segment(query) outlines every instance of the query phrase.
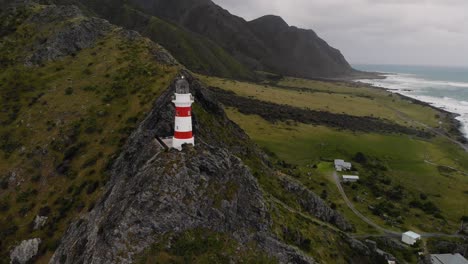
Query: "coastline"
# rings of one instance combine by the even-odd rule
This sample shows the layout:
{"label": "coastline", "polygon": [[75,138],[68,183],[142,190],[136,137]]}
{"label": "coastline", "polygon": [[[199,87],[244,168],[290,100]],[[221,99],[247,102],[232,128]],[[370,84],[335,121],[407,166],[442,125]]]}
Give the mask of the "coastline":
{"label": "coastline", "polygon": [[449,133],[448,133],[441,130],[439,131],[454,139],[460,143],[464,145],[468,144],[468,135],[466,134],[468,131],[464,131],[464,124],[457,118],[461,116],[461,114],[453,112],[438,106],[434,105],[434,103],[427,102],[420,99],[412,97],[401,92],[401,90],[388,88],[374,85],[369,83],[363,82],[363,80],[384,79],[389,75],[393,75],[396,73],[376,73],[384,78],[370,78],[356,79],[348,81],[349,82],[371,88],[384,90],[393,94],[395,94],[407,100],[412,102],[413,104],[417,104],[431,108],[447,116],[450,123],[450,129]]}

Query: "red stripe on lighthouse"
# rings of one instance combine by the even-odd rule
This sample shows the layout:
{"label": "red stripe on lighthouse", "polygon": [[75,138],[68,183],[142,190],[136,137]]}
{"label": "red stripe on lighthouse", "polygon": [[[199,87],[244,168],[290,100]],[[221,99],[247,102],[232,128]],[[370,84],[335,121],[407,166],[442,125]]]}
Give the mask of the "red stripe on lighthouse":
{"label": "red stripe on lighthouse", "polygon": [[176,107],[176,116],[179,117],[190,117],[191,115],[191,107]]}
{"label": "red stripe on lighthouse", "polygon": [[190,139],[194,136],[193,135],[192,131],[184,132],[175,131],[174,136],[174,138],[179,139]]}

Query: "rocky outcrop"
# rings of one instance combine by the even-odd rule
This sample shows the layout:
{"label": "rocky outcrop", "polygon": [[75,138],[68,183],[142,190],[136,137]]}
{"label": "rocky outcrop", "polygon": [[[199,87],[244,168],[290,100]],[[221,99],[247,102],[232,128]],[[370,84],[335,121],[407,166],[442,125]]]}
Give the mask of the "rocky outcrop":
{"label": "rocky outcrop", "polygon": [[[82,50],[96,46],[98,41],[111,34],[117,34],[124,39],[131,41],[145,41],[141,35],[134,31],[125,30],[115,26],[103,19],[85,16],[81,10],[77,7],[72,5],[41,5],[32,0],[25,1],[16,1],[6,7],[1,16],[7,19],[16,18],[14,21],[9,21],[5,24],[12,24],[8,27],[5,27],[7,32],[16,30],[16,25],[20,20],[22,25],[28,30],[33,30],[40,33],[39,36],[30,41],[27,54],[24,59],[24,63],[29,66],[38,65],[51,61],[55,61],[67,56],[73,56]],[[160,46],[152,42],[146,41],[151,46],[150,49],[156,61],[166,64],[174,65],[179,64],[169,53]]]}
{"label": "rocky outcrop", "polygon": [[31,260],[37,255],[41,241],[41,239],[37,238],[33,238],[35,239],[26,240],[22,241],[20,245],[19,245],[13,249],[10,255],[11,263],[17,263],[21,264],[30,263]]}
{"label": "rocky outcrop", "polygon": [[49,61],[53,61],[59,58],[75,54],[81,50],[87,48],[94,46],[97,40],[101,38],[110,32],[112,28],[111,24],[104,20],[96,18],[87,18],[83,17],[80,9],[74,6],[45,6],[42,10],[31,17],[27,22],[32,23],[39,27],[44,24],[48,24],[62,21],[65,19],[79,19],[78,21],[70,23],[66,23],[46,39],[42,41],[35,46],[35,50],[27,62],[36,65]]}
{"label": "rocky outcrop", "polygon": [[[283,262],[304,263],[313,263],[313,260],[275,238],[270,232],[271,221],[261,192],[257,182],[243,162],[227,149],[209,144],[213,132],[199,135],[196,148],[186,146],[182,152],[173,150],[167,151],[158,145],[154,138],[157,134],[170,132],[173,113],[169,114],[167,108],[173,91],[172,87],[159,98],[153,110],[129,139],[120,156],[115,161],[111,171],[112,176],[102,199],[89,214],[71,225],[62,240],[50,263],[131,263],[135,257],[167,233],[178,233],[197,228],[204,228],[218,232],[229,234],[243,245],[254,243],[263,251]],[[209,98],[203,98],[204,88],[194,82],[192,86],[197,101],[203,106],[208,104]],[[201,130],[199,122],[195,121],[195,127]]]}
{"label": "rocky outcrop", "polygon": [[464,242],[460,242],[445,240],[437,240],[439,241],[434,241],[431,246],[434,250],[433,254],[448,254],[446,253],[454,254],[458,253],[464,256],[464,257],[468,257],[468,243]]}
{"label": "rocky outcrop", "polygon": [[34,220],[33,225],[33,229],[36,230],[41,229],[47,222],[48,218],[47,216],[43,216],[37,215]]}
{"label": "rocky outcrop", "polygon": [[300,184],[285,177],[281,179],[281,183],[284,189],[288,192],[292,194],[297,197],[297,201],[305,211],[321,220],[335,225],[339,228],[344,231],[351,231],[355,228],[340,214],[336,211],[330,208],[320,197]]}

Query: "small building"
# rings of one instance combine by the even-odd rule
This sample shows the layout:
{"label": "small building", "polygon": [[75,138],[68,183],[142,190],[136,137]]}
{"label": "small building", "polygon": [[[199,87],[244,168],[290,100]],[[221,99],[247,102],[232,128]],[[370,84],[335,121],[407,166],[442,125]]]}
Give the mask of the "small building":
{"label": "small building", "polygon": [[430,255],[431,263],[434,264],[468,264],[468,260],[466,260],[463,256],[458,253],[456,254],[432,254]]}
{"label": "small building", "polygon": [[351,170],[352,166],[352,164],[348,162],[343,161],[345,160],[336,159],[334,162],[335,167],[336,171],[346,171]]}
{"label": "small building", "polygon": [[359,176],[353,175],[344,175],[342,176],[343,178],[343,182],[355,182],[359,181]]}
{"label": "small building", "polygon": [[409,245],[414,245],[417,241],[421,239],[421,236],[418,234],[412,231],[408,231],[408,232],[402,234],[402,242],[403,242]]}

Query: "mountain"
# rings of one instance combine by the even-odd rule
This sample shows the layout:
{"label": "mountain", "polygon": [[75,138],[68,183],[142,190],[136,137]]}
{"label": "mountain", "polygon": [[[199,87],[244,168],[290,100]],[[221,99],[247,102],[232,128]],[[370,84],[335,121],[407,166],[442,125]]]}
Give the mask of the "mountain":
{"label": "mountain", "polygon": [[263,42],[271,52],[262,59],[268,70],[290,76],[305,77],[334,77],[345,76],[354,72],[353,70],[339,50],[335,49],[330,46],[313,31],[309,30],[300,29],[296,27],[290,27],[282,18],[275,16],[265,16],[249,22],[249,27]]}
{"label": "mountain", "polygon": [[[331,47],[313,31],[290,26],[280,18],[275,16],[267,16],[248,22],[241,18],[231,14],[209,0],[131,0],[127,1],[119,0],[98,1],[94,0],[61,0],[58,2],[77,3],[84,5],[92,11],[114,23],[137,31],[166,47],[182,63],[194,71],[230,77],[247,78],[252,78],[252,71],[268,71],[278,74],[309,78],[323,77],[328,78],[346,77],[356,73],[347,62],[340,51]],[[184,41],[180,42],[181,37]]]}

